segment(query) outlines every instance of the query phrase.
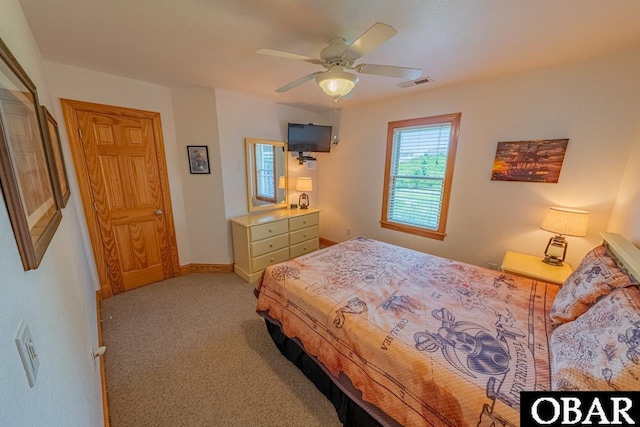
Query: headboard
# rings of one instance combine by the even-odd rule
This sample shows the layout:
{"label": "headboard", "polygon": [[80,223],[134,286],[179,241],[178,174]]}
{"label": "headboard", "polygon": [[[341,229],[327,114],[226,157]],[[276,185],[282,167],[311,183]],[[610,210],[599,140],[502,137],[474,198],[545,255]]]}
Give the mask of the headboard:
{"label": "headboard", "polygon": [[600,233],[604,240],[604,244],[615,258],[619,266],[635,279],[635,281],[640,283],[640,250],[622,236],[616,233]]}

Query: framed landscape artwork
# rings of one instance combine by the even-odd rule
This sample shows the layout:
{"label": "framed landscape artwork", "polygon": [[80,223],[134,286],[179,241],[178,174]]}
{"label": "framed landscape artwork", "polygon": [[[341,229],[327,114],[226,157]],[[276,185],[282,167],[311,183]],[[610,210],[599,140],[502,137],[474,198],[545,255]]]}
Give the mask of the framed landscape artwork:
{"label": "framed landscape artwork", "polygon": [[59,206],[56,202],[43,135],[44,118],[38,102],[36,87],[5,44],[0,39],[0,181],[5,202],[24,269],[28,270],[37,268],[61,220],[62,215]]}
{"label": "framed landscape artwork", "polygon": [[557,183],[559,177],[569,139],[554,139],[552,140],[541,140],[498,142],[491,180],[499,181],[515,181],[549,183]]}

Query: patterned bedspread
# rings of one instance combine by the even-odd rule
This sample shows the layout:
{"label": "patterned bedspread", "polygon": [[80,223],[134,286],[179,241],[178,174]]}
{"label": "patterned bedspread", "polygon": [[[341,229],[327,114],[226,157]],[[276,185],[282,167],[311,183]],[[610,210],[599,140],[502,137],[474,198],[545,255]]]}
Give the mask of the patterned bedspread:
{"label": "patterned bedspread", "polygon": [[357,238],[268,268],[259,283],[258,313],[279,321],[285,334],[300,340],[306,352],[316,357],[334,377],[343,372],[362,393],[363,400],[373,403],[402,425],[467,426],[519,426],[519,393],[523,390],[546,390],[550,389],[548,338],[551,333],[548,312],[558,287],[362,238]]}

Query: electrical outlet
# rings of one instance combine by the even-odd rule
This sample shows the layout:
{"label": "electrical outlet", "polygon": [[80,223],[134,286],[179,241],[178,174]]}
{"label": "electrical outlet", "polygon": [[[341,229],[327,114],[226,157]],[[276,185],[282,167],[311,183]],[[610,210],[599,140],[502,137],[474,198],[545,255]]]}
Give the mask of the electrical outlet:
{"label": "electrical outlet", "polygon": [[347,236],[351,236],[351,229],[352,228],[348,227],[346,229],[346,234]]}
{"label": "electrical outlet", "polygon": [[99,365],[99,361],[98,361],[102,355],[104,355],[106,348],[105,346],[101,346],[97,348],[90,347],[90,351],[94,365],[94,369],[98,367]]}

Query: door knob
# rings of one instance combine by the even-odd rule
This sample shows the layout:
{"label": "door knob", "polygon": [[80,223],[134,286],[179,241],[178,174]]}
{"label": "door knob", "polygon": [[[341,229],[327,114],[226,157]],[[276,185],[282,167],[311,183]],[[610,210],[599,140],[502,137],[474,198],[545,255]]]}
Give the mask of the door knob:
{"label": "door knob", "polygon": [[158,209],[154,212],[156,216],[157,214],[158,216],[163,214],[163,211],[161,209]]}

